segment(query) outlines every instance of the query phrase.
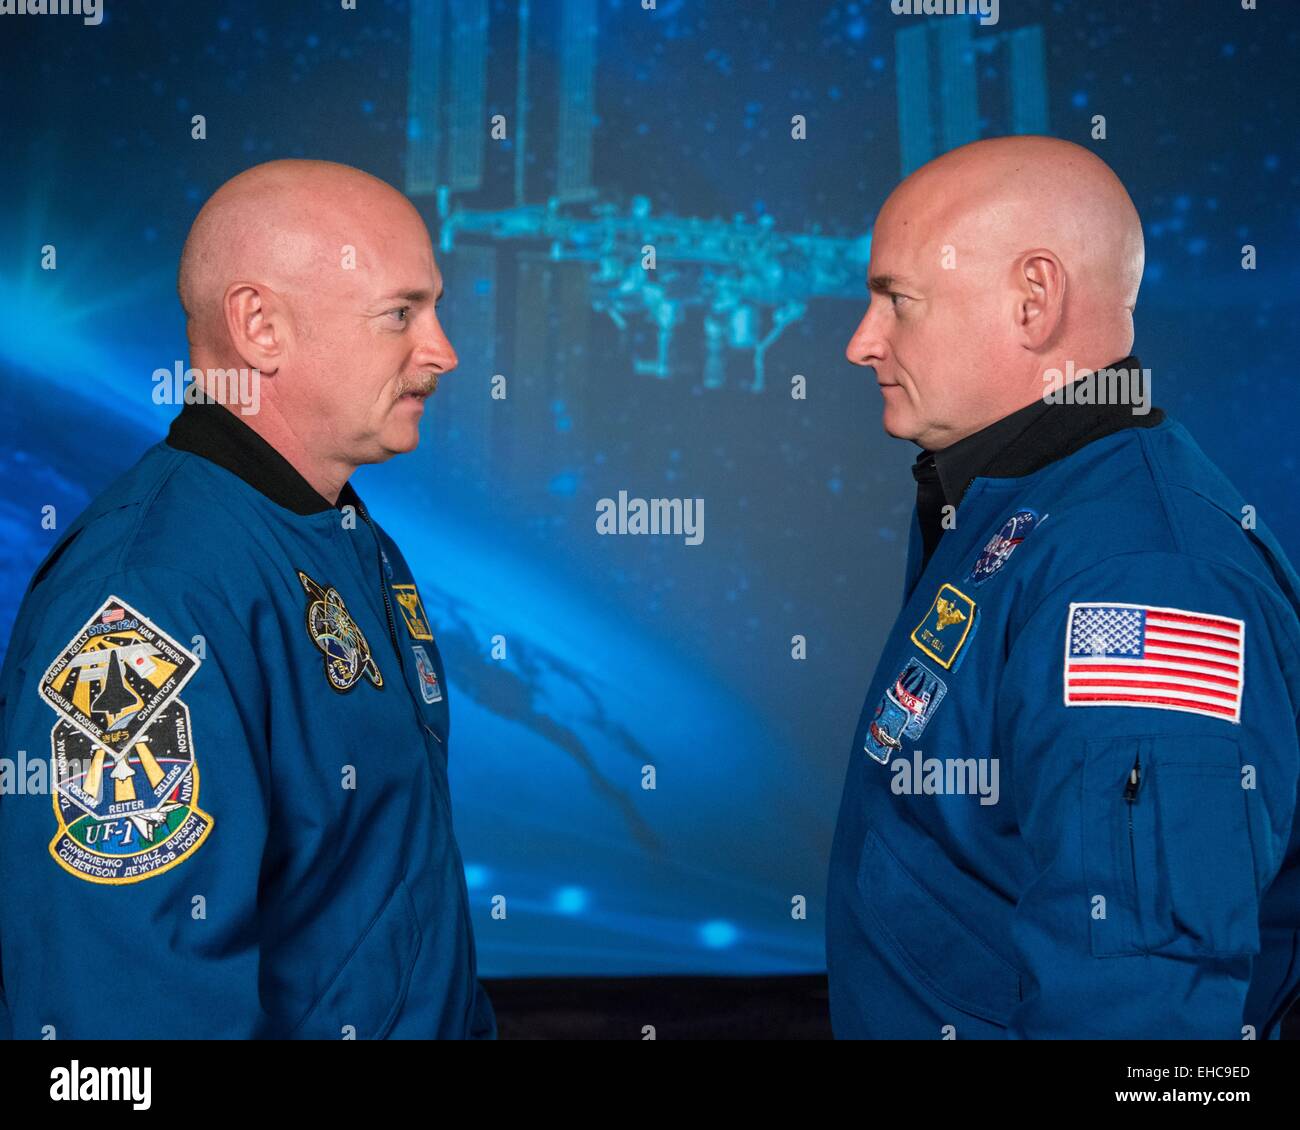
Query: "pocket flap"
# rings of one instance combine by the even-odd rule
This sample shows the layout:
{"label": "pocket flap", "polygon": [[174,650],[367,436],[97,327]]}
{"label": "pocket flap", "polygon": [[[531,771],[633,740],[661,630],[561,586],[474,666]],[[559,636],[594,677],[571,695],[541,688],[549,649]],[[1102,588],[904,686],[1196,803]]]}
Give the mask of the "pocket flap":
{"label": "pocket flap", "polygon": [[354,1029],[356,1039],[382,1039],[388,1033],[406,997],[408,985],[421,939],[415,908],[405,882],[399,878],[397,887],[355,946],[334,978],[293,1032],[294,1039],[341,1039],[347,1026]]}
{"label": "pocket flap", "polygon": [[957,1008],[1004,1027],[1022,998],[1018,971],[998,955],[933,896],[908,871],[873,829],[865,838],[857,883],[867,911],[879,932],[912,974],[937,996]]}

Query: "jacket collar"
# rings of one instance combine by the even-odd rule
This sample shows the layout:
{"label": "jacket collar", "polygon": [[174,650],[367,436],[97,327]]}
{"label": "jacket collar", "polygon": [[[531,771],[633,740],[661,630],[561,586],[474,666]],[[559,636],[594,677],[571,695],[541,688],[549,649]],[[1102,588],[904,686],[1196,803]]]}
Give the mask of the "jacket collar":
{"label": "jacket collar", "polygon": [[[231,472],[275,503],[297,515],[313,515],[338,508],[318,493],[296,469],[270,444],[240,419],[235,412],[214,401],[188,402],[172,423],[165,441],[172,448],[200,456]],[[340,494],[339,506],[358,501],[349,482]]]}
{"label": "jacket collar", "polygon": [[[937,452],[921,452],[914,466],[914,476],[931,460],[937,471],[946,503],[956,506],[975,477],[998,477],[1015,478],[1029,475],[1103,437],[1129,427],[1154,427],[1165,418],[1162,410],[1154,407],[1146,416],[1135,416],[1129,404],[1079,404],[1038,400]],[[1119,369],[1141,369],[1141,363],[1134,354],[1105,367]]]}

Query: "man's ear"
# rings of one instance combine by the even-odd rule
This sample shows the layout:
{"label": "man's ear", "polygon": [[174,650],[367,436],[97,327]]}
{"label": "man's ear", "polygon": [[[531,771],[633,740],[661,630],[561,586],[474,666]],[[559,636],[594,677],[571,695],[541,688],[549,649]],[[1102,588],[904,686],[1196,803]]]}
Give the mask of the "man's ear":
{"label": "man's ear", "polygon": [[235,282],[228,287],[223,297],[223,312],[227,331],[234,349],[250,368],[255,368],[267,375],[274,374],[282,362],[290,342],[290,320],[284,304],[276,293],[263,283]]}
{"label": "man's ear", "polygon": [[1049,343],[1063,320],[1067,280],[1063,265],[1054,253],[1046,249],[1036,249],[1024,253],[1017,260],[1013,270],[1013,278],[1016,295],[1014,317],[1021,344],[1032,350],[1039,350]]}

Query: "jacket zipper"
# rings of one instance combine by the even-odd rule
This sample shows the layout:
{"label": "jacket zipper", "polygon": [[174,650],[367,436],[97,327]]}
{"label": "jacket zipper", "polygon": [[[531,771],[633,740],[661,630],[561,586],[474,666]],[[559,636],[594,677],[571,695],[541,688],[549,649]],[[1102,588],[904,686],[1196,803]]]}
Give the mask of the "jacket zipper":
{"label": "jacket zipper", "polygon": [[[1128,806],[1128,827],[1132,873],[1133,891],[1135,910],[1137,909],[1138,891],[1136,868],[1135,838],[1133,816],[1133,807],[1136,801],[1141,784],[1140,763],[1140,750],[1135,756],[1135,761],[1125,786],[1123,796]],[[1140,913],[1137,920],[1140,922]]]}
{"label": "jacket zipper", "polygon": [[375,527],[363,502],[358,498],[358,508],[375,541],[381,586],[381,592],[387,617],[390,639],[399,663],[399,668],[403,664],[395,627],[395,620],[386,584],[384,579],[383,552]]}
{"label": "jacket zipper", "polygon": [[[374,539],[378,555],[377,559],[381,584],[381,591],[387,616],[390,639],[399,663],[399,669],[402,665],[402,659],[395,626],[395,620],[384,575],[383,558],[383,550],[374,525],[363,502],[358,498],[358,508]],[[420,717],[421,726],[441,745],[445,745],[443,739]]]}

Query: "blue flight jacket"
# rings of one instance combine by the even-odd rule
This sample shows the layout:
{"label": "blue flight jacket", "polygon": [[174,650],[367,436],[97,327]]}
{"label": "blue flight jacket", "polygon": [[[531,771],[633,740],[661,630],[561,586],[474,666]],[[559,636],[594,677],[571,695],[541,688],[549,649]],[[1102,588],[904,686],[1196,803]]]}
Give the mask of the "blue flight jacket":
{"label": "blue flight jacket", "polygon": [[920,530],[914,513],[903,607],[886,645],[856,730],[832,851],[828,895],[827,944],[832,1022],[836,1036],[851,1038],[1274,1038],[1300,984],[1300,825],[1295,818],[1300,762],[1300,582],[1277,543],[1180,424],[1167,418],[1154,427],[1116,431],[1020,478],[975,477],[923,572]]}
{"label": "blue flight jacket", "polygon": [[[465,877],[453,831],[447,772],[448,698],[443,665],[409,565],[349,486],[334,509],[261,439],[220,405],[191,405],[176,420],[213,437],[214,458],[160,443],[99,497],[62,537],[34,578],[18,615],[0,681],[0,724],[6,756],[28,762],[21,786],[0,794],[0,1033],[17,1038],[478,1038],[495,1036],[494,1012],[478,981]],[[43,757],[49,786],[35,784]]]}

